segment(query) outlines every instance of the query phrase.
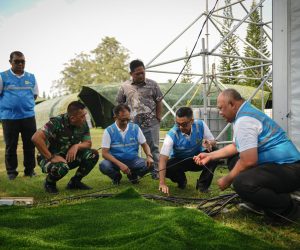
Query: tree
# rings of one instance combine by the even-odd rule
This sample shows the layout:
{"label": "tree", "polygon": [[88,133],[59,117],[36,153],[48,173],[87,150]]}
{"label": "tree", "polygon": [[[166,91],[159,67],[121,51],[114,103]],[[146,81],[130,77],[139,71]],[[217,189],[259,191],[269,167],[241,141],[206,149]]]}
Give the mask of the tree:
{"label": "tree", "polygon": [[82,52],[68,62],[64,64],[65,68],[61,72],[62,78],[53,82],[51,89],[51,92],[62,95],[72,93],[79,92],[83,85],[99,84],[104,83],[121,82],[128,78],[127,61],[129,59],[128,50],[123,47],[114,37],[105,37],[97,47],[90,53],[84,53]]}
{"label": "tree", "polygon": [[187,61],[188,59],[189,53],[187,49],[186,49],[185,53],[186,59],[184,59],[184,65],[186,65],[183,71],[183,73],[181,79],[181,83],[191,83],[193,79],[193,76],[189,74],[193,73],[192,72],[192,68],[191,61]]}
{"label": "tree", "polygon": [[103,83],[120,82],[126,80],[128,76],[127,62],[129,58],[128,50],[122,46],[114,37],[105,37],[102,41],[102,43],[98,45],[96,49],[91,52],[95,55],[94,56],[93,64],[94,68],[93,70],[95,74],[94,81],[96,83]]}
{"label": "tree", "polygon": [[[268,51],[267,42],[267,37],[263,32],[261,37],[262,30],[260,25],[261,21],[261,17],[257,8],[250,17],[252,22],[248,24],[247,30],[246,41],[254,47],[261,51],[266,57],[270,57],[270,52]],[[244,53],[245,57],[258,58],[263,58],[258,52],[253,50],[248,44],[244,49]],[[258,68],[250,69],[244,71],[245,76],[250,77],[261,77],[261,69],[259,66]],[[261,82],[261,80],[253,80],[247,79],[246,82],[248,86],[252,86],[257,87]],[[247,65],[243,66],[251,66],[260,65],[262,62],[255,60],[245,60]],[[263,66],[263,76],[269,72],[269,66]],[[251,10],[256,6],[256,2],[254,0],[252,3]]]}
{"label": "tree", "polygon": [[93,83],[93,63],[90,58],[90,55],[83,53],[79,53],[81,54],[76,55],[76,58],[71,59],[68,63],[64,64],[65,66],[64,70],[60,73],[63,75],[61,81],[56,82],[61,86],[57,86],[60,91],[60,92],[71,93],[79,92],[82,86],[85,85],[89,85]]}
{"label": "tree", "polygon": [[[227,72],[223,74],[227,76],[238,77],[239,75],[239,71],[237,71],[240,67],[239,59],[235,58],[223,57],[222,56],[219,68],[220,73],[221,72]],[[233,34],[226,40],[224,42],[221,47],[221,53],[224,55],[231,55],[238,56],[238,54],[237,37]],[[233,21],[230,19],[224,19],[224,25],[222,28],[222,37],[226,36],[229,32],[231,28]],[[236,84],[240,83],[238,78],[233,78],[225,77],[227,78],[222,78],[221,81],[224,84]],[[232,10],[231,6],[225,8],[223,12],[224,16],[229,18],[233,18]],[[225,0],[225,5],[227,6],[230,4],[231,0]]]}

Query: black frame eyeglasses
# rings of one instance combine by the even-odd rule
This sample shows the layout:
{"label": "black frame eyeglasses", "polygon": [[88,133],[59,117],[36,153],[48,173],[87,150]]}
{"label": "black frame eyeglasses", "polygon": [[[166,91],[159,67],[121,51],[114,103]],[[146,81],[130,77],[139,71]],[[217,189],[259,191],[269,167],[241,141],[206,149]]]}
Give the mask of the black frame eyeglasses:
{"label": "black frame eyeglasses", "polygon": [[177,127],[181,127],[184,128],[188,127],[191,123],[191,121],[186,122],[180,123],[176,122]]}
{"label": "black frame eyeglasses", "polygon": [[18,65],[18,64],[22,63],[20,64],[25,64],[25,60],[20,59],[22,60],[15,59],[17,60],[13,60],[14,63]]}

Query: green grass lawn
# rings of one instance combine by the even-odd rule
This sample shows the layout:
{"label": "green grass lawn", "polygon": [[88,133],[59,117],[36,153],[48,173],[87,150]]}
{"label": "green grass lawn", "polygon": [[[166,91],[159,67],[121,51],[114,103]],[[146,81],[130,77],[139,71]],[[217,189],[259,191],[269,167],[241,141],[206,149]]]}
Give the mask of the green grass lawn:
{"label": "green grass lawn", "polygon": [[[102,199],[85,199],[62,202],[56,205],[48,206],[46,201],[84,194],[86,192],[76,191],[69,191],[65,189],[66,184],[73,175],[75,170],[70,171],[68,175],[58,182],[59,194],[55,196],[45,193],[43,189],[44,174],[36,167],[37,176],[32,178],[23,177],[21,142],[18,149],[19,163],[19,175],[13,182],[7,179],[4,163],[4,146],[2,132],[0,128],[0,197],[17,196],[34,197],[36,203],[43,203],[43,205],[31,208],[11,207],[0,207],[0,249],[14,249],[18,248],[31,249],[49,249],[53,248],[66,249],[72,249],[76,248],[85,249],[113,248],[128,249],[232,249],[300,249],[300,227],[293,225],[286,227],[272,227],[263,223],[262,218],[234,208],[225,213],[219,215],[212,220],[197,209],[192,208],[176,207],[171,204],[161,203],[146,200],[134,194],[133,190],[127,191],[131,186],[139,193],[145,193],[161,195],[158,190],[158,182],[148,177],[143,178],[138,185],[132,185],[124,176],[119,187],[112,187],[109,178],[101,174],[97,165],[84,182],[93,187],[93,192],[106,193],[123,193],[119,197]],[[184,190],[177,189],[175,184],[168,182],[173,196],[204,198],[219,195],[225,193],[219,191],[216,185],[217,178],[225,174],[227,170],[223,168],[218,168],[209,194],[201,194],[195,190],[195,183],[200,173],[188,173],[188,187]],[[103,130],[99,129],[92,129],[93,147],[96,148],[100,147]],[[166,133],[162,130],[161,138]]]}

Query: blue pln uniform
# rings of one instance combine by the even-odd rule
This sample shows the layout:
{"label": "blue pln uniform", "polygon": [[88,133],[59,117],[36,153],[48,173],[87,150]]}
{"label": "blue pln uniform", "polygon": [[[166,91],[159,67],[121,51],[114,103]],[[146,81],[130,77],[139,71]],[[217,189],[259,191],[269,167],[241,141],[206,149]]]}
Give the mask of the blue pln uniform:
{"label": "blue pln uniform", "polygon": [[18,175],[17,168],[18,164],[16,151],[18,142],[19,133],[21,133],[23,143],[24,161],[24,168],[25,166],[24,174],[30,177],[33,173],[33,170],[35,166],[35,152],[34,145],[31,141],[32,136],[36,130],[36,126],[34,109],[35,103],[34,98],[36,86],[37,83],[33,74],[26,72],[21,76],[14,75],[11,70],[7,70],[7,71],[0,73],[1,78],[0,81],[0,118],[2,122],[6,147],[5,152],[5,161],[7,173],[10,179],[14,179]]}
{"label": "blue pln uniform", "polygon": [[179,188],[184,188],[187,182],[185,172],[190,171],[199,172],[197,171],[202,171],[200,176],[196,184],[196,188],[203,192],[207,190],[212,182],[213,176],[214,171],[217,166],[217,162],[213,161],[209,163],[205,166],[196,165],[192,157],[204,151],[202,144],[204,133],[204,128],[202,120],[195,120],[193,124],[192,123],[191,133],[189,137],[184,136],[176,124],[167,134],[172,138],[173,142],[173,150],[167,163],[166,177],[171,179],[173,182],[177,183]]}
{"label": "blue pln uniform", "polygon": [[[233,183],[234,188],[241,198],[258,206],[264,209],[266,216],[277,219],[281,219],[278,214],[293,220],[298,216],[298,206],[291,198],[289,193],[294,191],[300,187],[300,153],[288,137],[281,127],[264,113],[247,103],[245,103],[237,114],[234,122],[245,116],[253,117],[262,123],[262,131],[258,137],[258,166],[249,169],[239,174],[235,179]],[[235,147],[239,148],[238,143]]]}
{"label": "blue pln uniform", "polygon": [[[111,139],[111,143],[109,153],[121,162],[128,166],[131,171],[132,176],[128,176],[129,179],[134,180],[139,176],[145,175],[148,171],[145,159],[138,156],[139,147],[138,136],[139,129],[138,125],[132,123],[128,123],[128,130],[126,134],[124,140],[122,137],[115,123],[106,128],[106,129],[109,134]],[[118,184],[122,177],[119,167],[107,160],[103,160],[99,165],[100,171],[104,174],[108,176]]]}

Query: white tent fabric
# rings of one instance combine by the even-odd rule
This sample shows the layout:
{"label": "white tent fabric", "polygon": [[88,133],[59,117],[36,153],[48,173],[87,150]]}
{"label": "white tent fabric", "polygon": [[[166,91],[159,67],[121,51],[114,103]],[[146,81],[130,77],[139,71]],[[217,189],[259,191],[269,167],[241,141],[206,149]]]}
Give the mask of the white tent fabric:
{"label": "white tent fabric", "polygon": [[300,150],[300,1],[294,0],[291,3],[291,8],[290,39],[291,43],[290,54],[291,67],[290,74],[290,103],[291,107],[290,134],[289,132],[290,137]]}
{"label": "white tent fabric", "polygon": [[281,125],[283,129],[287,131],[288,135],[300,151],[300,71],[300,0],[273,0],[273,117],[275,121]]}

